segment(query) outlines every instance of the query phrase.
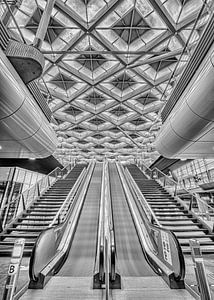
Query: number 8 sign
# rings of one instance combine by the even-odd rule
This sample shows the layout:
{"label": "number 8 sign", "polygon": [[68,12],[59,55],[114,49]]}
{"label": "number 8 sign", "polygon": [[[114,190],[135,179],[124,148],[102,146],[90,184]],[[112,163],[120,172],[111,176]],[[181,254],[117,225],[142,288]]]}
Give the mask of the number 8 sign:
{"label": "number 8 sign", "polygon": [[18,269],[18,264],[10,264],[9,267],[8,271],[8,275],[13,275],[17,273]]}

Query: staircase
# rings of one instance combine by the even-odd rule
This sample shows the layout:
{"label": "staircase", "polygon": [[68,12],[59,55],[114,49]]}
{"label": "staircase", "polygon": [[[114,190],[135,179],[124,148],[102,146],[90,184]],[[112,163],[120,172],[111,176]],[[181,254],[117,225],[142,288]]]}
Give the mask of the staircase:
{"label": "staircase", "polygon": [[83,164],[78,164],[72,169],[64,179],[60,179],[55,182],[52,186],[35,201],[31,205],[27,210],[23,211],[23,213],[6,227],[4,231],[0,233],[0,256],[11,256],[11,252],[13,248],[14,241],[19,238],[24,238],[25,240],[24,256],[30,256],[34,243],[40,232],[47,228],[54,218],[76,181],[83,169],[87,165]]}
{"label": "staircase", "polygon": [[208,229],[204,226],[202,222],[189,211],[177,200],[173,197],[157,182],[153,179],[147,179],[147,178],[136,165],[126,165],[129,171],[150,206],[154,212],[161,225],[166,228],[173,231],[177,238],[181,246],[182,250],[184,254],[190,254],[191,252],[189,245],[189,239],[196,239],[200,242],[202,253],[213,253],[214,249],[214,235],[209,233]]}

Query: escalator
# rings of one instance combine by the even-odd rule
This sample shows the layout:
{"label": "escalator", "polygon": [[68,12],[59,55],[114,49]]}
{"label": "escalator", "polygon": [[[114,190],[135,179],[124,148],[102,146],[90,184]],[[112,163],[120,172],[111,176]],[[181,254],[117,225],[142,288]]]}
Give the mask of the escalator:
{"label": "escalator", "polygon": [[40,232],[46,229],[53,219],[75,183],[82,171],[86,166],[85,164],[77,164],[68,174],[65,178],[59,179],[44,193],[35,201],[20,215],[7,226],[4,231],[0,233],[0,257],[11,256],[12,248],[13,250],[14,241],[19,238],[24,238],[25,240],[24,256],[30,256],[33,246]]}
{"label": "escalator", "polygon": [[[100,199],[108,194],[106,189],[101,191],[103,180],[102,170],[104,169],[102,164],[98,163],[94,167],[89,170],[85,183],[80,188],[81,192],[76,194],[77,201],[69,214],[69,218],[64,222],[68,228],[63,232],[70,232],[70,228],[74,228],[69,239],[62,237],[69,246],[70,250],[60,256],[60,260],[57,259],[61,248],[57,248],[55,254],[52,255],[44,266],[41,261],[48,251],[46,238],[50,230],[55,231],[59,237],[61,229],[62,232],[64,224],[60,224],[48,231],[44,232],[44,238],[38,246],[37,259],[32,260],[31,269],[38,270],[37,266],[32,267],[34,262],[37,262],[40,268],[39,274],[47,274],[47,280],[51,278],[43,290],[38,290],[39,286],[37,284],[41,277],[36,270],[35,285],[36,290],[28,290],[21,298],[22,300],[55,299],[104,299],[104,293],[103,286],[99,289],[92,289],[92,279],[94,274],[96,262],[96,249],[99,239],[98,228],[100,212],[102,211]],[[129,299],[133,298],[140,299],[167,299],[193,299],[184,291],[171,290],[161,277],[156,274],[153,270],[144,253],[144,247],[134,218],[130,203],[127,198],[127,191],[123,188],[124,181],[120,178],[121,174],[117,168],[116,164],[109,164],[109,178],[110,182],[109,187],[111,198],[111,207],[113,211],[114,232],[117,256],[117,270],[121,275],[123,282],[122,289],[113,289],[111,292],[113,299]]]}
{"label": "escalator", "polygon": [[[145,244],[142,243],[141,235],[131,208],[131,197],[124,188],[125,181],[122,179],[121,174],[115,164],[109,164],[109,173],[112,205],[116,248],[118,267],[118,271],[121,276],[122,284],[122,290],[112,290],[112,299],[159,299],[163,300],[168,299],[175,299],[173,300],[184,299],[189,300],[194,298],[186,291],[170,289],[161,276],[157,275],[158,268],[148,258],[148,254],[145,249]],[[161,253],[161,248],[159,250]]]}
{"label": "escalator", "polygon": [[89,186],[84,204],[82,210],[78,223],[77,229],[75,233],[71,248],[66,262],[60,270],[57,276],[70,277],[92,277],[94,268],[95,253],[96,249],[98,216],[100,196],[101,192],[102,168],[102,164],[97,164],[95,168],[91,182]]}
{"label": "escalator", "polygon": [[[44,290],[29,290],[20,298],[23,299],[56,299],[101,299],[102,290],[93,290],[91,287],[91,283],[94,271],[96,253],[97,231],[100,203],[101,186],[102,178],[102,163],[97,163],[94,169],[87,188],[86,188],[83,202],[74,232],[73,238],[69,241],[70,245],[70,249],[63,261],[57,269],[56,273],[46,285]],[[76,201],[75,207],[79,205]]]}
{"label": "escalator", "polygon": [[129,209],[124,192],[122,184],[120,180],[118,172],[115,164],[111,164],[109,167],[110,183],[112,203],[113,215],[115,232],[116,250],[117,250],[118,266],[121,276],[154,276],[156,275],[147,262],[143,253],[143,252]]}

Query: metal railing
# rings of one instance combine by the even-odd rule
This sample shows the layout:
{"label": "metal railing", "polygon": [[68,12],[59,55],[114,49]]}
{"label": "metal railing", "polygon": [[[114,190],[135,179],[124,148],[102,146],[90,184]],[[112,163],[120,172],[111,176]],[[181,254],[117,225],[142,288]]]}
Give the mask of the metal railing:
{"label": "metal railing", "polygon": [[48,227],[51,227],[57,224],[59,224],[63,222],[64,221],[71,204],[73,204],[72,203],[80,184],[82,181],[84,177],[86,172],[86,168],[84,168],[78,178],[71,190],[62,204],[57,213]]}
{"label": "metal railing", "polygon": [[213,300],[211,290],[206,272],[206,271],[202,254],[200,247],[200,242],[196,240],[193,239],[189,240],[189,241],[191,249],[191,253],[197,282],[198,290],[200,297],[201,300]]}
{"label": "metal railing", "polygon": [[11,195],[9,197],[6,204],[1,206],[0,213],[0,224],[1,230],[4,230],[7,225],[15,218],[30,206],[33,201],[43,193],[51,186],[52,186],[55,181],[63,176],[70,170],[71,166],[67,166],[62,169],[58,167],[35,183],[34,185],[27,189],[23,192],[13,199]]}
{"label": "metal railing", "polygon": [[150,179],[154,179],[162,186],[172,195],[177,197],[187,206],[188,210],[190,210],[203,219],[209,221],[213,221],[214,219],[214,208],[208,204],[205,200],[203,200],[194,192],[188,191],[187,189],[183,188],[182,189],[182,193],[179,193],[179,183],[175,181],[171,178],[162,172],[158,169],[157,168],[151,169],[146,166],[141,162],[142,163],[137,165],[144,173]]}

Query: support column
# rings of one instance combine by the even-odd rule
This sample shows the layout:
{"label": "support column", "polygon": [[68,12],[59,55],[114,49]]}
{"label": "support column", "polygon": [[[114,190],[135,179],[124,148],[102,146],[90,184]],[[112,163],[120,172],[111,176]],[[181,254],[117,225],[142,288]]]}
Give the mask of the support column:
{"label": "support column", "polygon": [[56,0],[48,0],[44,11],[41,18],[36,34],[33,44],[33,46],[39,49],[41,49],[42,43],[45,37],[49,23],[52,11]]}

